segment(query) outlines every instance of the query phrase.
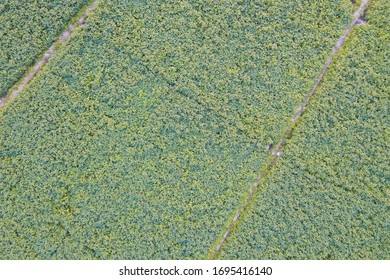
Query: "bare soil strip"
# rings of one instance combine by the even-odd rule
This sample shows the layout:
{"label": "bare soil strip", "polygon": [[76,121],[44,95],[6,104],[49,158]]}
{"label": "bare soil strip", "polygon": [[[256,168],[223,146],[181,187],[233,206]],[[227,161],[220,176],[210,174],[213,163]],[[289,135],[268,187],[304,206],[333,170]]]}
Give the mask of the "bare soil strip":
{"label": "bare soil strip", "polygon": [[332,61],[333,57],[339,50],[343,44],[352,27],[357,24],[361,24],[361,17],[365,10],[369,0],[362,0],[361,4],[357,10],[353,15],[353,20],[349,23],[344,32],[337,41],[334,46],[331,53],[328,58],[323,67],[311,90],[306,96],[303,102],[297,108],[291,120],[291,122],[284,131],[277,145],[272,149],[271,153],[272,155],[261,171],[255,182],[251,185],[245,198],[235,213],[222,237],[215,247],[210,250],[211,251],[209,255],[210,259],[215,259],[222,246],[226,240],[229,234],[233,229],[237,222],[242,212],[246,207],[252,197],[254,191],[264,177],[271,169],[282,154],[282,148],[286,141],[291,135],[298,119],[300,118],[310,99],[313,95],[324,76],[328,68]]}
{"label": "bare soil strip", "polygon": [[74,31],[77,26],[83,26],[86,18],[90,12],[94,9],[98,1],[96,0],[89,5],[78,19],[76,23],[71,23],[68,27],[59,37],[56,42],[54,42],[52,46],[47,50],[41,58],[24,77],[13,86],[8,94],[2,98],[0,98],[0,109],[7,103],[14,98],[34,77],[42,68],[45,63],[49,60],[56,50],[56,45],[65,42]]}

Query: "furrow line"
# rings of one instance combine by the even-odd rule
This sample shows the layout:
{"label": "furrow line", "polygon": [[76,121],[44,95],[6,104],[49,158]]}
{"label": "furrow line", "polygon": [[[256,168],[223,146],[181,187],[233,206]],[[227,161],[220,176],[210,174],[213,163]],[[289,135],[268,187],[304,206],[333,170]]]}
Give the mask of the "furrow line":
{"label": "furrow line", "polygon": [[209,255],[209,259],[215,259],[218,253],[225,242],[228,236],[238,222],[239,218],[243,211],[247,206],[251,199],[255,190],[258,186],[266,174],[266,173],[270,171],[282,154],[282,148],[286,141],[291,135],[296,124],[314,93],[322,80],[328,68],[332,61],[334,54],[335,56],[343,44],[344,41],[354,25],[362,23],[361,16],[365,10],[369,0],[362,0],[360,5],[353,15],[353,19],[347,26],[343,33],[335,44],[331,52],[313,86],[302,102],[295,111],[290,123],[284,131],[277,145],[271,151],[271,156],[265,164],[256,180],[250,187],[245,197],[238,208],[234,213],[233,219],[230,221],[226,230],[223,234],[217,245],[210,248]]}

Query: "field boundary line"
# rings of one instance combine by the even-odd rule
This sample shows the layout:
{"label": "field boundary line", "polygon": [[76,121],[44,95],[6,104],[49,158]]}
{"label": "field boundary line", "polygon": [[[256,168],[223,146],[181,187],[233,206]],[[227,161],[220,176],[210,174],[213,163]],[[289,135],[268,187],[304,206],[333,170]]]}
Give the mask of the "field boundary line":
{"label": "field boundary line", "polygon": [[313,95],[328,69],[333,59],[334,55],[336,55],[343,44],[347,36],[350,32],[353,26],[357,24],[364,23],[361,19],[361,16],[366,9],[367,4],[371,0],[362,0],[358,9],[354,12],[352,21],[349,22],[343,33],[336,42],[331,52],[313,86],[302,102],[295,111],[291,120],[287,127],[283,132],[281,137],[277,145],[271,149],[271,155],[264,165],[255,181],[250,187],[245,197],[237,209],[233,212],[234,214],[233,218],[227,223],[228,225],[218,243],[215,242],[209,250],[207,257],[210,259],[215,259],[230,233],[234,228],[239,218],[243,211],[248,205],[252,197],[254,192],[266,174],[270,171],[282,154],[283,146],[288,138],[290,137],[297,122],[301,116],[309,101]]}
{"label": "field boundary line", "polygon": [[89,14],[96,6],[99,0],[94,0],[83,7],[80,10],[76,15],[83,11],[76,21],[72,20],[68,26],[54,42],[50,47],[36,63],[30,69],[26,71],[25,75],[20,79],[9,89],[7,94],[4,97],[0,98],[0,110],[6,104],[15,98],[22,90],[37,74],[41,70],[43,66],[52,56],[56,51],[57,48],[67,40],[77,27],[82,27],[84,24],[86,18]]}

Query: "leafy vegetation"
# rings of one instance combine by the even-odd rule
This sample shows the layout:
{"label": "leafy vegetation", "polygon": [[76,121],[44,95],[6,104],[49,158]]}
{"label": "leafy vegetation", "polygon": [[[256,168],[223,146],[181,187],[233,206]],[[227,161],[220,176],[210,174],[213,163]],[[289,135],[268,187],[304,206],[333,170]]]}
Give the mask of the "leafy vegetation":
{"label": "leafy vegetation", "polygon": [[71,19],[88,1],[86,0],[53,0],[49,1],[33,0],[2,0],[0,3],[0,97],[4,96],[12,85],[16,83],[22,76],[25,72],[37,59],[41,55],[46,51],[64,29]]}
{"label": "leafy vegetation", "polygon": [[390,170],[389,166],[390,150],[389,138],[390,124],[389,66],[390,50],[390,31],[387,17],[390,10],[389,1],[373,1],[367,12],[366,19],[368,24],[355,26],[330,68],[287,146],[282,157],[270,175],[266,179],[231,236],[227,241],[218,257],[228,259],[390,259]]}
{"label": "leafy vegetation", "polygon": [[255,178],[268,153],[265,146],[276,141],[295,108],[312,85],[332,46],[343,30],[350,17],[352,5],[347,1],[157,1],[112,1],[100,2],[81,30],[77,30],[24,91],[0,112],[0,140],[2,152],[0,159],[0,258],[61,258],[131,259],[204,258],[210,246],[220,233],[228,217]]}

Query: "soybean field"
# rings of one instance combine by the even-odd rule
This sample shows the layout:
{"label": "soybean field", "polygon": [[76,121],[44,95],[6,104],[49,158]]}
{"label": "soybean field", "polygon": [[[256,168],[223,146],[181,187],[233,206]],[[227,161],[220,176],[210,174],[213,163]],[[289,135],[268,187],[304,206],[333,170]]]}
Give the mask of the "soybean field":
{"label": "soybean field", "polygon": [[[369,1],[358,24],[354,25],[282,149],[274,150],[296,110],[312,88],[335,44],[351,21],[360,4],[345,0],[318,1],[302,0],[285,1],[189,0],[171,1],[99,0],[85,19],[64,42],[58,43],[56,51],[29,83],[0,109],[0,259],[203,259],[210,258],[251,259],[373,259],[390,257],[389,148],[389,26],[385,17],[390,5],[385,0]],[[0,25],[8,22],[29,27],[19,31],[9,24],[0,29],[5,35],[0,38],[0,93],[6,91],[19,81],[28,67],[37,60],[91,1],[52,1],[48,4],[32,1],[22,7],[8,1],[0,5]],[[248,198],[248,191],[277,151],[279,156]],[[224,235],[236,212],[244,204],[242,213],[226,239]],[[19,13],[28,14],[28,18],[15,18]]]}
{"label": "soybean field", "polygon": [[390,86],[388,78],[390,61],[389,28],[386,24],[386,15],[389,11],[389,5],[382,1],[377,1],[368,8],[365,19],[368,23],[356,26],[339,55],[335,60],[307,111],[286,147],[283,157],[265,181],[263,189],[256,194],[252,204],[247,208],[241,221],[227,241],[218,257],[230,259],[242,258],[281,259],[390,259],[390,169],[388,164],[390,156],[389,130]]}
{"label": "soybean field", "polygon": [[2,0],[0,4],[0,97],[6,96],[7,92],[22,76],[29,67],[33,65],[37,58],[44,53],[57,38],[71,20],[88,1],[86,0],[53,0],[49,1],[31,0],[20,0],[16,1],[8,0]]}

